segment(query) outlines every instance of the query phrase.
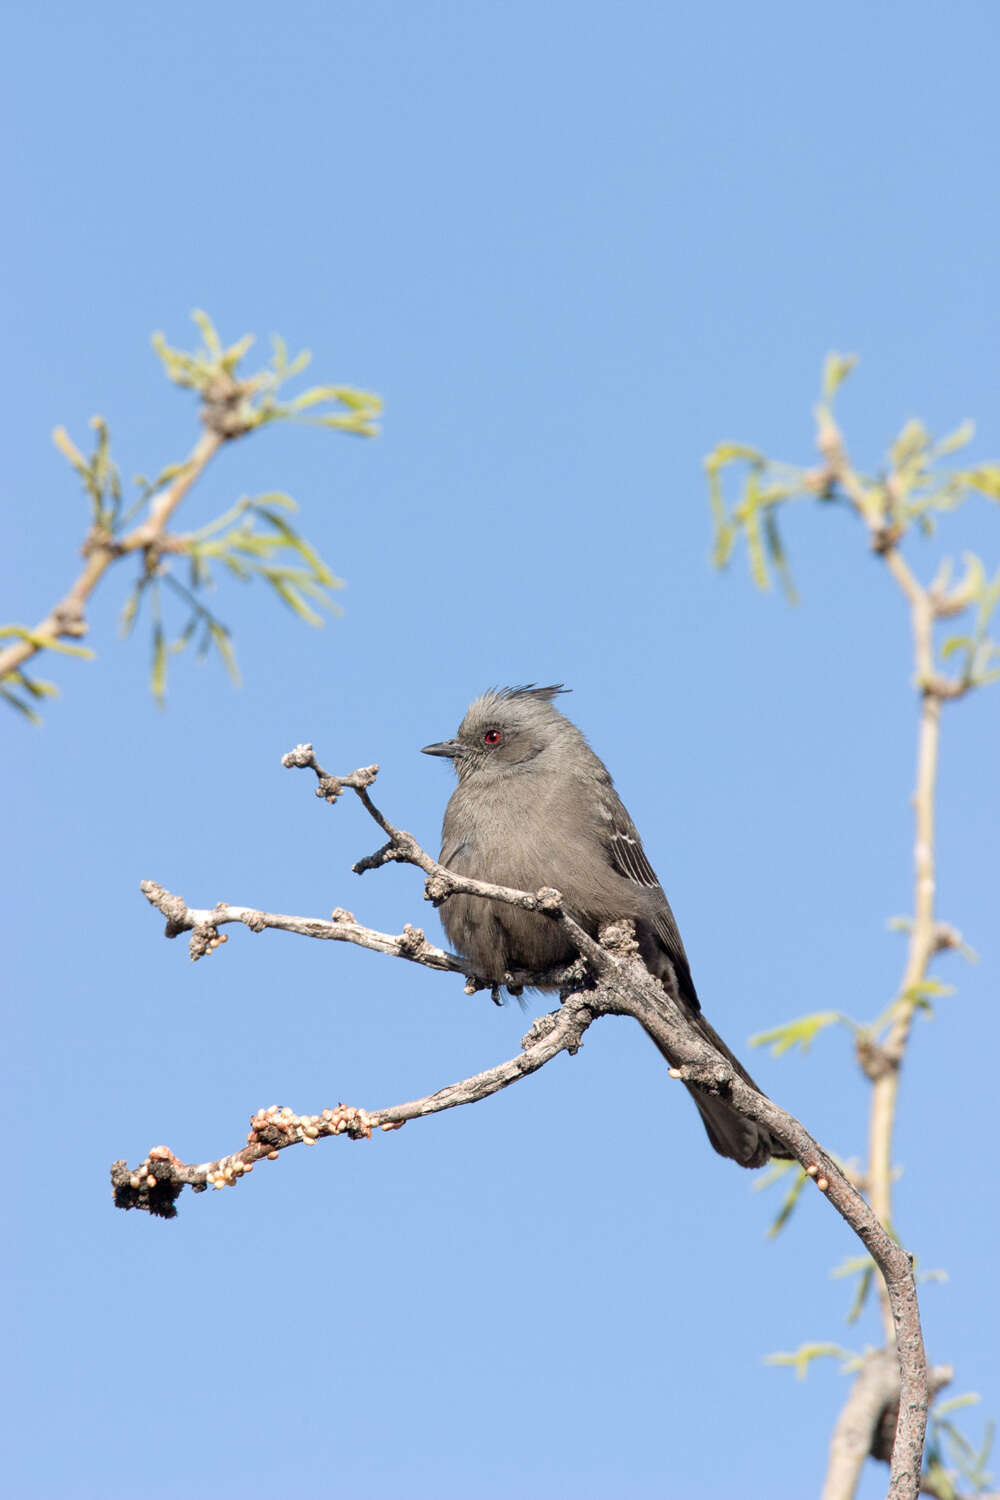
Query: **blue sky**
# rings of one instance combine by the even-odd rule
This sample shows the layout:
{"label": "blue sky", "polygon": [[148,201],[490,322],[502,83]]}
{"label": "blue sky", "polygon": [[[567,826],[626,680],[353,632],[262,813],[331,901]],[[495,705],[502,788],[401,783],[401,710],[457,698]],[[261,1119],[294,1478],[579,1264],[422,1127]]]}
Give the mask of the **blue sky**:
{"label": "blue sky", "polygon": [[[839,5],[300,4],[9,9],[2,65],[6,179],[2,616],[33,622],[71,579],[85,522],[81,498],[48,433],[104,414],[126,475],[181,458],[196,430],[192,401],[165,385],[148,344],[153,328],[182,343],[191,307],[207,307],[227,338],[251,330],[312,348],[316,376],[375,388],[387,402],[383,436],[371,444],[311,431],[270,430],[226,451],[185,509],[185,527],[203,523],[241,494],[284,488],[302,503],[303,528],[346,582],[343,617],[314,632],[238,586],[217,591],[245,672],[237,692],[216,665],[178,661],[165,713],[146,696],[146,643],[114,639],[124,580],[110,578],[91,611],[97,662],[47,661],[62,690],[41,730],[2,722],[9,1114],[7,1464],[18,1500],[262,1500],[265,1495],[596,1498],[815,1493],[845,1382],[830,1364],[800,1384],[761,1358],[813,1338],[863,1348],[878,1326],[844,1327],[849,1290],[829,1275],[855,1242],[817,1197],[775,1244],[764,1239],[774,1203],[708,1149],[693,1110],[636,1029],[604,1021],[580,1052],[498,1098],[373,1141],[291,1152],[234,1191],[185,1200],[171,1225],[112,1211],[106,1166],[163,1141],[190,1160],[233,1148],[259,1105],[385,1104],[425,1092],[514,1053],[529,1017],[374,955],[248,932],[193,968],[137,891],[150,876],[202,906],[221,899],[319,915],[344,904],[375,926],[437,925],[414,872],[391,868],[358,882],[349,865],[379,841],[353,801],[329,811],[278,758],[304,738],[336,772],[377,759],[385,812],[434,848],[450,777],[417,748],[452,733],[469,699],[491,682],[565,680],[569,709],[612,770],[676,910],[708,1015],[736,1049],[753,1031],[816,1008],[874,1015],[892,994],[904,952],[883,921],[908,907],[914,711],[904,610],[847,515],[801,509],[787,529],[803,605],[755,594],[740,557],[725,579],[713,573],[701,458],[722,437],[808,462],[818,367],[830,347],[861,354],[840,409],[858,460],[871,466],[909,415],[942,432],[977,416],[976,457],[997,456],[996,8],[986,3]],[[990,1413],[999,1412],[990,1063],[997,1049],[996,753],[1000,691],[946,711],[941,788],[940,909],[982,954],[975,969],[947,957],[937,972],[960,987],[913,1040],[899,1122],[898,1228],[923,1265],[951,1275],[923,1295],[929,1350]],[[758,1080],[844,1156],[863,1151],[865,1094],[838,1033],[801,1061],[753,1056]],[[924,577],[944,550],[1000,560],[999,517],[982,502],[911,554]]]}

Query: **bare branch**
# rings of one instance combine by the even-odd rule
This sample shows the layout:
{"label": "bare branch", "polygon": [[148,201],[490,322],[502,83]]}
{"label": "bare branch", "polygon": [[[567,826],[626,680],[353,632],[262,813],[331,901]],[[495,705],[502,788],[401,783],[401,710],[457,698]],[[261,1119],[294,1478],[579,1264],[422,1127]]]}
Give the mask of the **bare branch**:
{"label": "bare branch", "polygon": [[[333,776],[323,770],[315,759],[312,744],[300,744],[281,758],[285,768],[310,768],[318,778],[316,796],[335,803],[344,787],[354,789],[369,815],[388,836],[388,842],[372,854],[364,857],[353,865],[354,873],[361,874],[391,862],[409,863],[421,869],[428,875],[424,894],[436,906],[455,893],[468,894],[513,905],[529,911],[548,914],[570,928],[575,938],[581,932],[562,911],[560,893],[550,888],[531,893],[469,879],[453,872],[428,855],[411,834],[392,825],[368,796],[368,788],[374,783],[379,769],[377,764],[356,770],[343,777]],[[600,951],[595,943],[592,950],[595,955]]]}
{"label": "bare branch", "polygon": [[[869,1456],[890,1463],[899,1412],[899,1378],[895,1351],[890,1348],[871,1353],[865,1358],[836,1424],[831,1441],[828,1467],[820,1500],[850,1500],[856,1489],[864,1463]],[[928,1374],[929,1399],[933,1400],[937,1393],[952,1380],[954,1371],[948,1366],[935,1366]]]}
{"label": "bare branch", "polygon": [[[844,1172],[798,1121],[747,1083],[692,1025],[681,1007],[639,960],[630,923],[611,924],[596,942],[563,909],[558,891],[524,892],[458,877],[430,858],[411,835],[392,826],[368,796],[377,765],[333,778],[318,765],[311,745],[301,745],[282,758],[285,766],[314,769],[319,797],[335,802],[345,788],[353,789],[389,842],[354,868],[369,869],[394,859],[417,866],[427,874],[425,896],[437,903],[456,891],[548,914],[565,928],[591,977],[586,993],[565,994],[562,1009],[534,1025],[518,1057],[419,1100],[369,1113],[340,1106],[309,1117],[276,1107],[253,1117],[246,1148],[195,1168],[180,1163],[167,1148],[157,1148],[133,1171],[120,1162],[111,1169],[117,1204],[170,1216],[185,1182],[198,1189],[235,1182],[261,1157],[272,1157],[285,1146],[340,1133],[365,1138],[375,1126],[390,1130],[412,1119],[484,1098],[534,1072],[562,1050],[575,1051],[585,1030],[598,1015],[631,1015],[678,1064],[669,1073],[695,1088],[725,1096],[742,1114],[762,1125],[788,1149],[861,1240],[882,1273],[898,1361],[899,1417],[893,1439],[890,1500],[911,1500],[918,1494],[928,1401],[927,1376],[912,1258],[899,1246]],[[203,952],[220,942],[219,924],[238,920],[258,931],[268,925],[310,936],[339,938],[435,967],[462,969],[455,956],[433,948],[416,928],[407,927],[398,939],[363,928],[339,909],[331,922],[284,917],[224,905],[196,912],[152,882],[143,883],[145,895],[167,918],[167,936],[190,929]]]}
{"label": "bare branch", "polygon": [[299,1115],[284,1107],[272,1106],[253,1115],[244,1148],[216,1160],[191,1166],[183,1164],[166,1146],[154,1147],[137,1167],[130,1170],[123,1161],[113,1163],[111,1175],[116,1205],[122,1208],[140,1208],[160,1217],[176,1217],[176,1200],[186,1184],[197,1192],[236,1184],[261,1158],[276,1159],[280,1151],[296,1144],[315,1145],[320,1138],[345,1134],[354,1139],[369,1139],[374,1129],[396,1130],[409,1121],[484,1099],[533,1073],[565,1049],[572,1055],[580,1048],[582,1035],[594,1018],[587,995],[569,995],[558,1012],[539,1018],[522,1040],[520,1053],[506,1062],[422,1098],[368,1112],[341,1104],[314,1115]]}
{"label": "bare branch", "polygon": [[[495,987],[476,976],[468,961],[429,942],[422,929],[406,924],[399,935],[386,934],[358,923],[352,913],[339,907],[326,919],[271,913],[254,908],[219,902],[212,908],[188,908],[182,897],[172,894],[157,882],[145,880],[139,886],[148,901],[166,917],[165,937],[173,938],[190,931],[189,952],[194,962],[229,939],[217,929],[228,924],[242,924],[257,934],[269,928],[315,939],[345,942],[442,971],[464,975],[468,994]],[[573,966],[548,973],[516,970],[505,976],[504,985],[515,993],[530,986],[558,990],[578,976]]]}
{"label": "bare branch", "polygon": [[438,970],[465,974],[469,966],[457,956],[430,943],[422,931],[407,924],[397,937],[358,924],[350,912],[338,907],[329,920],[272,913],[221,902],[211,909],[189,909],[181,897],[176,896],[154,881],[143,881],[140,888],[147,898],[167,919],[165,935],[172,938],[185,931],[191,932],[190,950],[192,959],[197,959],[227,939],[217,930],[226,924],[239,923],[258,933],[268,929],[288,932],[310,938],[347,942],[378,952],[404,958]]}
{"label": "bare branch", "polygon": [[881,1414],[893,1401],[898,1400],[899,1388],[898,1364],[894,1351],[884,1349],[868,1356],[855,1380],[835,1426],[830,1445],[828,1465],[820,1500],[849,1500],[854,1493],[863,1467],[871,1452]]}

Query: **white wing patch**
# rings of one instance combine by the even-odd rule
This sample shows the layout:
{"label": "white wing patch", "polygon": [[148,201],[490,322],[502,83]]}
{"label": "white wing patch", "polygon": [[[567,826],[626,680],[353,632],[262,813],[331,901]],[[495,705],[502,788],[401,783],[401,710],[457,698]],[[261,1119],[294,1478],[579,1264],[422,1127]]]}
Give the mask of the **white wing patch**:
{"label": "white wing patch", "polygon": [[641,885],[653,889],[658,888],[659,882],[647,858],[640,842],[630,834],[617,830],[610,839],[610,848],[613,863],[621,874]]}

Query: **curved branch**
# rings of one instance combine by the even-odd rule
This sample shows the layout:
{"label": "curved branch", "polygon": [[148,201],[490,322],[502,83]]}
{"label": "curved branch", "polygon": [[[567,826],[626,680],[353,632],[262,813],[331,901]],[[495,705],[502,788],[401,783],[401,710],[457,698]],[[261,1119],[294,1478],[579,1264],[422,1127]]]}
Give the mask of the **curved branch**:
{"label": "curved branch", "polygon": [[152,501],[149,517],[124,537],[116,540],[108,536],[93,537],[87,546],[85,566],[69,590],[34,628],[0,653],[0,680],[19,670],[23,664],[48,647],[48,642],[64,638],[79,639],[88,633],[86,607],[93,592],[110,565],[126,554],[155,547],[164,541],[167,523],[177,507],[229,435],[211,428],[203,433],[174,477]]}
{"label": "curved branch", "polygon": [[[639,960],[632,924],[622,921],[603,929],[598,943],[563,910],[558,891],[521,892],[457,876],[429,857],[412,836],[389,823],[367,795],[379,768],[369,766],[344,777],[331,777],[317,764],[311,745],[300,746],[283,758],[284,765],[315,770],[319,796],[332,802],[351,787],[390,841],[354,868],[360,872],[395,860],[416,865],[428,875],[424,895],[436,903],[456,891],[545,913],[563,925],[591,976],[587,991],[565,996],[562,1009],[531,1029],[521,1056],[422,1099],[371,1113],[342,1106],[307,1118],[276,1107],[254,1116],[246,1147],[228,1157],[187,1168],[165,1147],[157,1148],[132,1172],[121,1161],[112,1168],[117,1203],[170,1216],[185,1181],[197,1189],[234,1182],[258,1160],[294,1143],[333,1134],[369,1135],[376,1126],[391,1130],[408,1120],[483,1098],[536,1070],[562,1050],[576,1051],[583,1031],[600,1014],[633,1016],[665,1052],[679,1060],[669,1074],[702,1091],[723,1095],[746,1117],[762,1125],[787,1148],[861,1240],[882,1274],[895,1338],[899,1377],[899,1413],[892,1448],[889,1500],[915,1500],[919,1490],[928,1401],[927,1370],[912,1261],[834,1160],[795,1119],[742,1078],[694,1027],[681,1007]],[[273,918],[238,907],[195,912],[149,881],[143,891],[167,917],[167,934],[200,928],[207,949],[221,941],[215,920],[247,921],[248,916],[312,936],[343,936],[359,927],[347,913],[318,933],[313,919]],[[359,930],[373,940],[362,944],[418,961],[424,935],[409,927],[401,939]],[[455,956],[432,950],[447,968]]]}
{"label": "curved branch", "polygon": [[274,1106],[258,1111],[252,1118],[245,1146],[226,1156],[196,1165],[184,1165],[167,1146],[154,1147],[137,1167],[129,1169],[123,1160],[112,1164],[111,1177],[116,1205],[124,1209],[137,1208],[165,1218],[176,1217],[176,1200],[186,1185],[197,1192],[236,1184],[261,1158],[276,1159],[281,1150],[298,1144],[315,1145],[320,1138],[345,1134],[354,1139],[369,1139],[374,1129],[396,1130],[409,1121],[484,1099],[538,1070],[564,1050],[574,1055],[594,1017],[587,995],[575,994],[568,996],[559,1011],[539,1018],[521,1041],[522,1052],[505,1062],[418,1099],[369,1111],[341,1104],[314,1115],[299,1115],[285,1107]]}

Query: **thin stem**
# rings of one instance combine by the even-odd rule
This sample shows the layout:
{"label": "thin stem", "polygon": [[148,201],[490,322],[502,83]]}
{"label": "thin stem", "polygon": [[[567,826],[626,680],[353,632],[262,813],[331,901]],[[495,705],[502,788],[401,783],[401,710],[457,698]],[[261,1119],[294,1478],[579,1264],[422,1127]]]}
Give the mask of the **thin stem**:
{"label": "thin stem", "polygon": [[227,439],[225,434],[210,428],[202,434],[178,473],[151,501],[148,518],[122,539],[102,538],[89,551],[84,568],[67,593],[29,633],[0,652],[0,681],[46,648],[45,641],[67,637],[80,638],[87,634],[86,607],[91,595],[110,565],[125,554],[153,547],[162,542],[168,522],[179,505],[219,448]]}
{"label": "thin stem", "polygon": [[[890,1232],[892,1223],[892,1145],[897,1113],[900,1072],[914,1019],[919,987],[925,980],[937,944],[934,911],[935,877],[935,834],[934,803],[939,746],[942,697],[960,696],[955,685],[942,680],[935,671],[933,637],[936,603],[931,591],[921,584],[898,549],[898,535],[886,528],[884,514],[850,462],[843,437],[828,411],[821,412],[818,441],[831,481],[838,483],[867,527],[873,549],[881,556],[910,606],[915,672],[921,698],[915,788],[912,799],[915,817],[914,868],[914,910],[907,957],[899,993],[885,1040],[872,1050],[873,1062],[866,1067],[873,1084],[869,1124],[868,1192],[874,1212]],[[893,1319],[886,1285],[881,1280],[877,1286],[886,1338],[893,1339]]]}
{"label": "thin stem", "polygon": [[[927,688],[922,696],[913,807],[915,816],[914,865],[914,911],[906,963],[894,1016],[881,1050],[885,1066],[874,1080],[870,1118],[868,1179],[872,1205],[883,1224],[892,1225],[892,1139],[897,1113],[900,1072],[915,1015],[918,986],[925,981],[935,948],[935,792],[940,734],[941,699]],[[924,610],[914,609],[916,655],[919,667],[925,644],[917,618]],[[891,1335],[891,1320],[884,1286],[878,1286],[887,1335]]]}

